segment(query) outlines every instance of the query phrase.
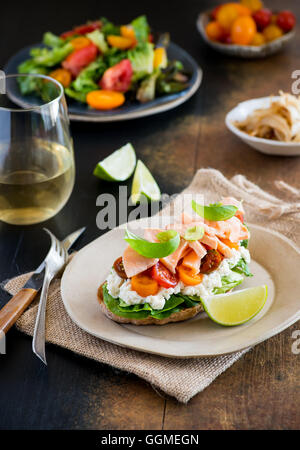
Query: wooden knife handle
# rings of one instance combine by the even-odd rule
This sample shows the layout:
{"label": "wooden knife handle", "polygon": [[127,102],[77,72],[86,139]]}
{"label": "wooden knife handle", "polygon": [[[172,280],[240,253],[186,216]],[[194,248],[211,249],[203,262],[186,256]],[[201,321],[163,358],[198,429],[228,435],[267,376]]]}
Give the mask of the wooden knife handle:
{"label": "wooden knife handle", "polygon": [[28,288],[22,288],[17,294],[12,297],[0,311],[0,331],[6,333],[12,326],[17,320],[24,311],[30,304],[36,296],[37,292],[36,290]]}

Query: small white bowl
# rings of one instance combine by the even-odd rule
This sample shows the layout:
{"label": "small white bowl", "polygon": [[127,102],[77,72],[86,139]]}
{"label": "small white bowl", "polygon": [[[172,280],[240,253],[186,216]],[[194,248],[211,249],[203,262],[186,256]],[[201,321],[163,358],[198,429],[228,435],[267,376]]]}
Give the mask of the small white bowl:
{"label": "small white bowl", "polygon": [[240,103],[227,114],[225,119],[225,123],[228,129],[246,143],[257,150],[263,153],[273,155],[292,156],[296,156],[300,155],[300,143],[296,143],[284,142],[261,138],[251,136],[237,128],[234,124],[235,121],[239,122],[244,120],[256,109],[269,107],[272,101],[279,99],[280,98],[277,96],[271,97],[266,97],[249,100]]}
{"label": "small white bowl", "polygon": [[287,44],[295,35],[295,31],[294,29],[286,33],[281,37],[270,42],[259,46],[249,46],[230,44],[225,44],[218,42],[213,41],[207,37],[205,29],[206,25],[210,22],[211,18],[211,12],[204,12],[199,15],[196,22],[197,28],[202,37],[209,46],[222,53],[232,56],[236,57],[249,59],[262,58],[267,57],[276,53],[282,50]]}

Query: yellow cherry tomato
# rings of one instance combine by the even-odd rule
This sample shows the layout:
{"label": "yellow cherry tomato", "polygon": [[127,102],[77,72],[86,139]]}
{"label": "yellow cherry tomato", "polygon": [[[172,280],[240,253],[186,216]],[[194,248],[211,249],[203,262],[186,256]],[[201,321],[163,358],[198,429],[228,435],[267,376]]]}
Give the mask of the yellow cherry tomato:
{"label": "yellow cherry tomato", "polygon": [[70,72],[66,69],[62,68],[60,68],[53,71],[48,75],[61,83],[65,88],[69,86],[72,80],[72,76]]}
{"label": "yellow cherry tomato", "polygon": [[247,7],[253,12],[257,11],[263,8],[263,2],[260,0],[241,0],[241,4]]}
{"label": "yellow cherry tomato", "polygon": [[239,16],[250,15],[251,15],[251,13],[250,9],[243,5],[236,3],[227,3],[222,5],[221,5],[219,9],[216,11],[216,19],[223,29],[229,32],[233,23]]}
{"label": "yellow cherry tomato", "polygon": [[268,26],[263,30],[263,34],[264,36],[266,41],[269,42],[279,38],[284,34],[282,29],[277,26],[278,25],[272,24]]}
{"label": "yellow cherry tomato", "polygon": [[123,50],[129,49],[130,48],[134,46],[136,42],[135,39],[130,38],[122,36],[112,35],[108,35],[107,38],[108,43],[113,47]]}
{"label": "yellow cherry tomato", "polygon": [[252,39],[251,45],[258,46],[265,44],[266,41],[264,35],[262,33],[258,32],[254,35],[253,41]]}
{"label": "yellow cherry tomato", "polygon": [[249,45],[252,41],[257,31],[256,25],[254,19],[249,16],[243,16],[237,18],[234,22],[231,29],[231,39],[234,44],[243,45]]}
{"label": "yellow cherry tomato", "polygon": [[74,49],[74,50],[78,50],[83,48],[86,47],[91,44],[91,40],[86,37],[82,36],[78,37],[77,37],[71,40],[70,42]]}
{"label": "yellow cherry tomato", "polygon": [[104,90],[96,90],[88,93],[86,97],[86,102],[87,100],[88,105],[95,109],[102,110],[107,110],[114,109],[122,105],[125,101],[125,97],[123,93],[114,91]]}
{"label": "yellow cherry tomato", "polygon": [[144,273],[139,273],[141,274],[136,275],[131,278],[131,286],[133,290],[137,292],[140,296],[145,297],[152,295],[156,295],[157,294],[159,290],[159,286],[157,281],[148,275]]}
{"label": "yellow cherry tomato", "polygon": [[135,32],[132,26],[128,25],[122,25],[120,28],[120,30],[121,36],[132,39],[136,39]]}
{"label": "yellow cherry tomato", "polygon": [[180,280],[186,285],[190,286],[197,285],[201,283],[203,279],[203,275],[200,273],[195,273],[195,271],[194,270],[183,265],[181,265],[177,267],[177,268]]}
{"label": "yellow cherry tomato", "polygon": [[208,38],[214,41],[221,41],[224,36],[225,36],[225,32],[224,30],[218,21],[213,21],[208,23],[205,29]]}

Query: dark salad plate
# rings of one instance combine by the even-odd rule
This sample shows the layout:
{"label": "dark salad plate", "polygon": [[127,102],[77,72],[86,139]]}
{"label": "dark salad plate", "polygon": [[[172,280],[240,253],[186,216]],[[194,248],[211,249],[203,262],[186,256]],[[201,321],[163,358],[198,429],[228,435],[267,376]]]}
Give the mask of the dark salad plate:
{"label": "dark salad plate", "polygon": [[[93,110],[87,105],[68,98],[68,104],[69,116],[71,120],[93,122],[107,122],[127,120],[151,115],[163,112],[174,108],[188,100],[198,89],[202,80],[202,71],[195,61],[187,52],[177,45],[171,42],[168,47],[167,51],[169,60],[178,60],[182,62],[186,71],[190,74],[190,78],[188,82],[188,86],[185,90],[175,94],[161,96],[151,101],[142,104],[136,101],[127,101],[124,105],[117,109],[108,111]],[[32,45],[21,50],[10,58],[4,69],[6,74],[14,74],[18,73],[18,67],[22,62],[30,57],[30,50],[42,45]],[[29,95],[25,97],[20,92],[17,96],[14,92],[13,101],[22,107],[34,104],[34,100],[31,101]]]}

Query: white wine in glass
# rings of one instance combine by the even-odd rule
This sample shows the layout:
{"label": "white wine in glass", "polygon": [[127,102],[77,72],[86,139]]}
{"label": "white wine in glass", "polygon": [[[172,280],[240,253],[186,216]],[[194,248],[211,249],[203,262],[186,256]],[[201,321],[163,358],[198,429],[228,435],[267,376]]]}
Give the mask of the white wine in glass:
{"label": "white wine in glass", "polygon": [[[47,83],[47,90],[51,82],[51,96],[45,104],[45,97],[41,98],[35,91],[21,97],[26,102],[26,108],[20,109],[8,108],[9,100],[0,95],[0,220],[11,224],[24,225],[38,223],[46,220],[55,215],[65,204],[71,194],[74,185],[75,171],[72,140],[69,131],[69,125],[65,101],[61,86],[53,80],[47,77],[38,77],[30,75],[23,75],[30,78],[32,86],[37,77],[38,83]],[[20,104],[20,76],[7,76],[6,83],[7,96]],[[2,106],[5,101],[6,105]]]}

